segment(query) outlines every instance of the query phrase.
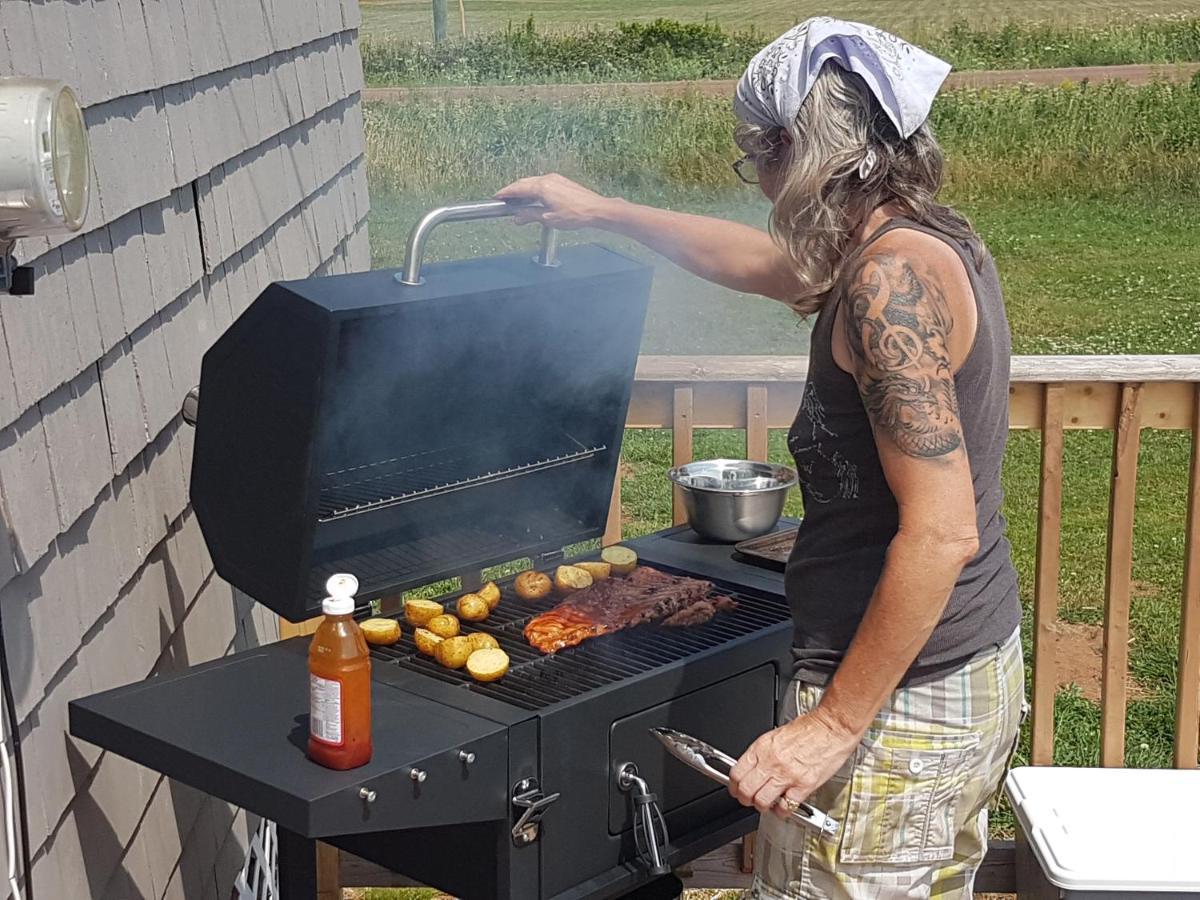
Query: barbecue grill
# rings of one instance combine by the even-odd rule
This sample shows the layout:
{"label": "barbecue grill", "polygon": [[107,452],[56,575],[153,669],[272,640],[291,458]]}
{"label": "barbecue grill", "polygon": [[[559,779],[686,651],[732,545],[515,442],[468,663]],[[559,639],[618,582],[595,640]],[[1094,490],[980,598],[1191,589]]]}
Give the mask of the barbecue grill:
{"label": "barbecue grill", "polygon": [[[706,579],[738,605],[695,627],[636,626],[545,657],[526,643],[521,630],[537,612],[501,580],[503,600],[479,629],[493,635],[512,660],[506,677],[484,685],[416,653],[408,626],[400,644],[372,650],[374,758],[363,768],[335,773],[307,760],[307,639],[286,641],[71,703],[71,733],[275,821],[280,826],[281,888],[288,899],[314,897],[312,840],[320,839],[462,898],[587,900],[623,896],[751,829],[756,818],[712,782],[667,757],[649,729],[671,727],[737,753],[774,723],[777,692],[790,667],[790,623],[779,574],[734,560],[729,546],[707,543],[685,528],[630,542],[644,563],[667,573]],[[414,231],[404,269],[272,284],[209,350],[187,412],[197,428],[190,494],[219,575],[293,622],[317,612],[326,575],[345,570],[360,578],[362,602],[457,576],[468,587],[485,567],[522,559],[544,569],[564,558],[564,548],[601,537],[619,454],[650,283],[648,267],[597,245],[557,249],[554,234],[544,232],[540,252],[422,266],[428,230],[443,221],[505,215],[512,207],[489,202],[434,211]]]}

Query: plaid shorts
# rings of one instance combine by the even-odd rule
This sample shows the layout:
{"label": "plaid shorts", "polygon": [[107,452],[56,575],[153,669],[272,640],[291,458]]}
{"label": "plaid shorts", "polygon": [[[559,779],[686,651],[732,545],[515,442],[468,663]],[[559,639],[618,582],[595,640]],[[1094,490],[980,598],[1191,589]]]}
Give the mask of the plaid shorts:
{"label": "plaid shorts", "polygon": [[[852,900],[943,897],[970,898],[975,874],[987,851],[988,803],[996,796],[1017,742],[1024,706],[1023,663],[1019,633],[1014,633],[1003,645],[973,657],[967,664],[941,679],[895,691],[847,763],[809,800],[842,824],[838,836],[825,839],[809,828],[766,815],[761,819],[756,846],[752,900]],[[823,694],[821,687],[793,681],[780,713],[785,721],[814,709]]]}

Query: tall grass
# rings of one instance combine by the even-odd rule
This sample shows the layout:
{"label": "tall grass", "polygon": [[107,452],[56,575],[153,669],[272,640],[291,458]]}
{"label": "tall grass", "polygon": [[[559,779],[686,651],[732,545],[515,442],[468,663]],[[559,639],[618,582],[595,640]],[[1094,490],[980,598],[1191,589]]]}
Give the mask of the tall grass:
{"label": "tall grass", "polygon": [[[370,84],[462,84],[682,80],[738,77],[752,55],[774,36],[753,29],[729,31],[712,22],[686,23],[664,20],[554,33],[537,30],[531,18],[524,26],[436,45],[385,37],[364,39],[361,46],[365,76]],[[1181,17],[1094,26],[1013,23],[1000,27],[975,27],[963,21],[943,30],[907,29],[905,35],[951,62],[958,69],[988,69],[1102,65],[1200,60],[1200,18]]]}
{"label": "tall grass", "polygon": [[[367,105],[366,117],[372,187],[424,196],[435,183],[438,194],[477,194],[533,172],[557,170],[583,179],[604,190],[652,198],[689,192],[712,193],[736,185],[729,164],[737,154],[730,138],[733,124],[728,102],[688,95],[682,98],[593,98],[561,104],[472,100]],[[949,156],[947,192],[954,198],[1012,199],[1029,196],[1095,196],[1136,189],[1141,195],[1194,193],[1200,186],[1200,78],[1187,85],[1153,85],[1136,89],[1121,83],[1096,86],[960,91],[939,98],[931,121]]]}

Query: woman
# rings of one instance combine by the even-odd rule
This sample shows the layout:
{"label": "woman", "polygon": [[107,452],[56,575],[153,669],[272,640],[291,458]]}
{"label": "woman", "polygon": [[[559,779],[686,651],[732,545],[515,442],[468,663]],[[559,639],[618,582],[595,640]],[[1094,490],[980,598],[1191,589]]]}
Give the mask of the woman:
{"label": "woman", "polygon": [[[762,812],[752,896],[759,898],[968,896],[986,848],[987,809],[1016,741],[1023,698],[1017,585],[1001,513],[1000,471],[1006,438],[1010,338],[994,264],[967,220],[936,200],[944,158],[924,119],[949,67],[898,38],[865,26],[823,18],[804,22],[756,55],[738,86],[736,140],[746,155],[735,167],[773,202],[770,235],[740,224],[654,209],[600,196],[557,175],[519,180],[497,196],[540,203],[520,217],[564,228],[597,227],[632,237],[707,280],[784,301],[802,315],[815,314],[806,391],[788,441],[801,477],[805,516],[784,579],[795,623],[795,676],[785,695],[780,726],[755,741],[733,769],[731,794]],[[787,818],[787,809],[807,800],[842,823],[838,836],[829,839]]]}

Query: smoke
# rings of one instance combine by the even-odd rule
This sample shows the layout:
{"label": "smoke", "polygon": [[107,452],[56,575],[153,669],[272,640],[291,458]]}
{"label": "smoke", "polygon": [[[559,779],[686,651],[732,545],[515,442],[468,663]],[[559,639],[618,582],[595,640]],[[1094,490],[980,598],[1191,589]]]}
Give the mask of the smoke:
{"label": "smoke", "polygon": [[[530,252],[428,265],[423,286],[409,288],[394,281],[390,271],[327,278],[305,290],[336,309],[336,358],[325,378],[317,447],[318,471],[327,489],[321,509],[327,520],[318,526],[319,561],[326,563],[374,548],[391,550],[396,572],[380,572],[381,581],[443,575],[439,564],[495,557],[539,543],[564,543],[603,527],[639,345],[649,286],[647,269],[601,247],[564,248],[559,269],[534,266]],[[332,512],[382,501],[379,510],[341,517]],[[368,587],[374,574],[355,571]]]}

